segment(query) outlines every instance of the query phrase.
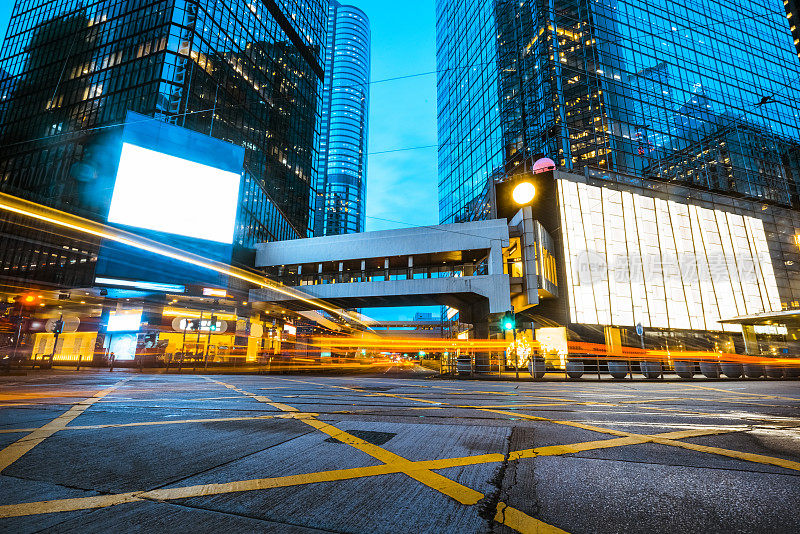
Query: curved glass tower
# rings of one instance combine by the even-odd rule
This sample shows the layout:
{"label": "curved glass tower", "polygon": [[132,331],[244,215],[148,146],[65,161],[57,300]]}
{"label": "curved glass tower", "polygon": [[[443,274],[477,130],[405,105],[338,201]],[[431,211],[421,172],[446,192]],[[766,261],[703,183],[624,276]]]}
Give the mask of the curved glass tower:
{"label": "curved glass tower", "polygon": [[370,23],[364,12],[355,7],[341,4],[333,0],[329,4],[323,104],[323,129],[320,150],[320,172],[317,190],[317,214],[315,225],[315,235],[334,235],[364,231],[367,160],[367,131],[369,100],[370,50]]}

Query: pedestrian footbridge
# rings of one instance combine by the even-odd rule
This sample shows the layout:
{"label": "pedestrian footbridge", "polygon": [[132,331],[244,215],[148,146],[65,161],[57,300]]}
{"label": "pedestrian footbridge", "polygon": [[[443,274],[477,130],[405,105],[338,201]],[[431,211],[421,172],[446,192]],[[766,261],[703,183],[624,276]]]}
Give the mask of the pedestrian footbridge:
{"label": "pedestrian footbridge", "polygon": [[[390,230],[267,243],[257,245],[256,266],[266,272],[270,277],[298,290],[312,299],[320,299],[342,309],[418,305],[445,305],[458,309],[466,322],[479,322],[489,314],[502,313],[510,309],[510,276],[504,270],[504,251],[509,245],[509,227],[505,219]],[[313,309],[312,302],[265,288],[251,291],[251,301],[273,302],[296,310]]]}

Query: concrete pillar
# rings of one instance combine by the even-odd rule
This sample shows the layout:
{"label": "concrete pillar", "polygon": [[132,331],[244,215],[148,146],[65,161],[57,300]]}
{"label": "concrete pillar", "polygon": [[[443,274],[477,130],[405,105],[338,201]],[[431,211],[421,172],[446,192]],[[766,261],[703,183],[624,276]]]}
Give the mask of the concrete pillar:
{"label": "concrete pillar", "polygon": [[503,254],[501,244],[499,241],[493,241],[490,250],[488,258],[488,275],[503,274]]}
{"label": "concrete pillar", "polygon": [[[489,339],[489,302],[487,301],[479,302],[459,310],[462,321],[474,325],[470,336],[476,339]],[[482,374],[490,372],[490,353],[482,351],[474,353],[474,368],[476,373]]]}

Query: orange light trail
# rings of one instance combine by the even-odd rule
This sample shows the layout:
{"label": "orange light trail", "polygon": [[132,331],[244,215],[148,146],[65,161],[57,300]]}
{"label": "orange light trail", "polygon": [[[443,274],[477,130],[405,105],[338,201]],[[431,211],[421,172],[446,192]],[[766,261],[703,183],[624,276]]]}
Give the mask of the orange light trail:
{"label": "orange light trail", "polygon": [[118,242],[129,246],[213,271],[245,281],[262,288],[267,288],[340,316],[347,321],[355,322],[369,329],[369,325],[357,317],[329,305],[317,299],[310,298],[305,294],[243,269],[212,260],[121,230],[74,215],[25,200],[0,192],[0,209],[94,236]]}

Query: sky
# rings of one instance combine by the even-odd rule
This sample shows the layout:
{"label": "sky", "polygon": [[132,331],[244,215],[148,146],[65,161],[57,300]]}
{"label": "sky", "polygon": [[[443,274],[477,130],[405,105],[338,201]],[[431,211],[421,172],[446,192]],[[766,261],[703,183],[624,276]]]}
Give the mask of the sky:
{"label": "sky", "polygon": [[369,149],[367,181],[367,231],[405,226],[438,223],[437,178],[436,148],[387,152],[383,151],[436,144],[436,76],[432,74],[385,82],[379,80],[413,74],[435,72],[435,17],[433,0],[409,0],[402,2],[387,2],[383,0],[350,0],[349,3],[363,9],[371,23],[372,45],[369,130]]}

